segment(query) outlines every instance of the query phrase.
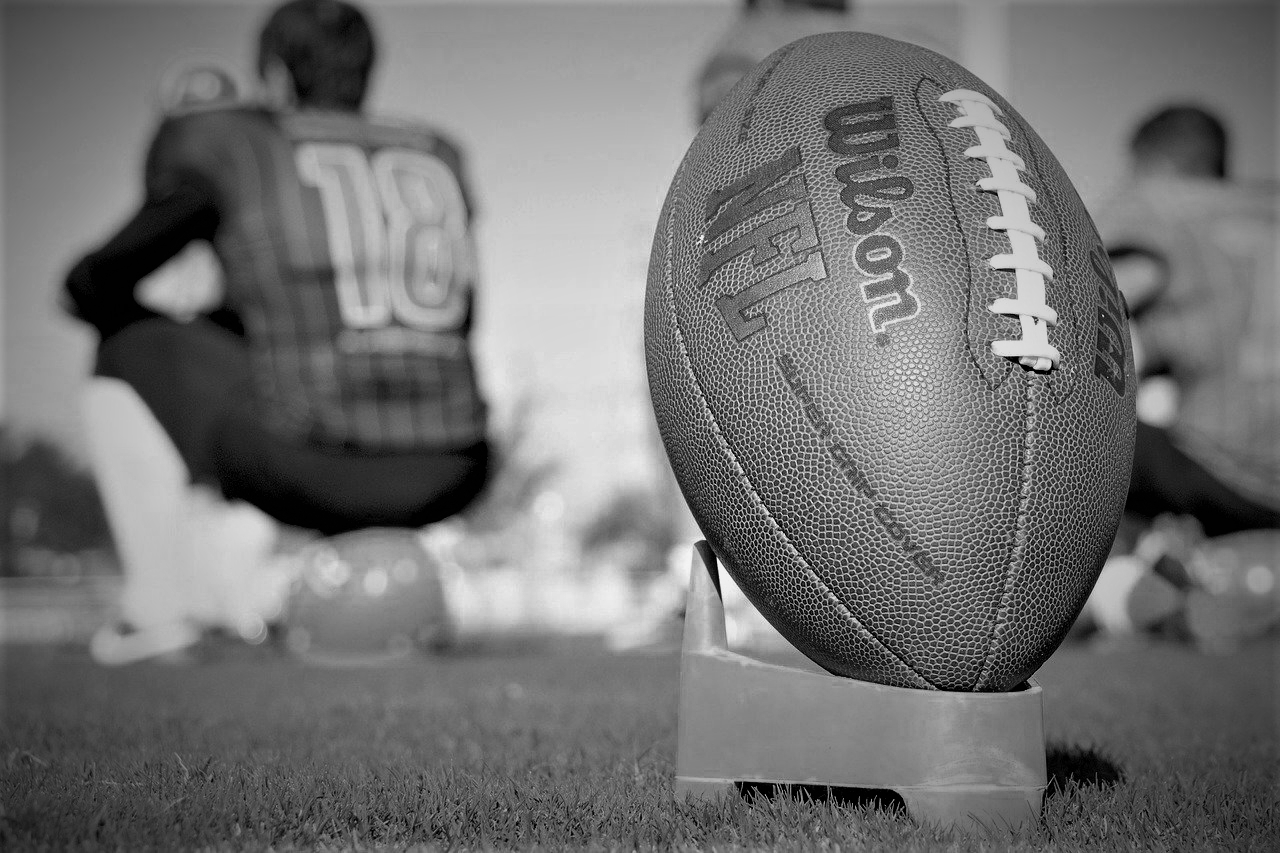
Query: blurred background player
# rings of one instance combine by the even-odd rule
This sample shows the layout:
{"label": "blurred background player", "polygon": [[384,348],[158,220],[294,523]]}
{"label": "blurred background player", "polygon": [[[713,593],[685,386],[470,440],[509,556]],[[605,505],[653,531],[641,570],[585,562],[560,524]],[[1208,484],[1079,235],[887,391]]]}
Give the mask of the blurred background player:
{"label": "blurred background player", "polygon": [[710,51],[696,78],[694,103],[697,123],[701,124],[740,79],[758,63],[776,50],[800,38],[825,32],[854,30],[875,32],[881,35],[908,41],[945,54],[951,53],[943,36],[924,26],[910,23],[910,16],[875,15],[877,4],[861,4],[856,0],[741,0],[737,14]]}
{"label": "blurred background player", "polygon": [[[1280,281],[1277,277],[1277,186],[1231,181],[1229,136],[1221,121],[1207,110],[1189,104],[1164,107],[1141,122],[1130,139],[1131,180],[1098,210],[1098,222],[1132,315],[1139,374],[1143,376],[1133,478],[1117,552],[1100,581],[1089,608],[1102,626],[1138,627],[1182,606],[1204,607],[1204,578],[1196,578],[1203,538],[1280,528]],[[1254,619],[1224,610],[1221,618],[1235,621],[1237,633],[1260,632],[1276,620],[1276,608],[1263,606]],[[1264,600],[1272,600],[1280,536],[1273,534],[1268,575],[1253,574],[1255,590]],[[1200,575],[1216,568],[1202,564]],[[1180,590],[1192,591],[1184,603]]]}
{"label": "blurred background player", "polygon": [[[693,87],[694,117],[699,127],[745,74],[775,51],[800,38],[831,31],[864,30],[913,42],[945,54],[951,52],[935,32],[881,17],[878,21],[854,0],[742,0],[735,15],[709,51],[696,76]],[[655,649],[678,646],[683,629],[683,617],[693,544],[702,537],[666,461],[665,451],[660,447],[655,451],[663,469],[660,482],[670,511],[674,514],[675,543],[669,551],[665,572],[646,590],[639,618],[618,626],[607,639],[614,650]],[[753,607],[727,576],[722,577],[728,636],[730,644],[785,645],[782,638]]]}
{"label": "blurred background player", "polygon": [[[101,335],[88,403],[91,456],[125,571],[122,619],[94,637],[94,657],[111,664],[185,648],[208,627],[241,627],[237,587],[271,546],[278,523],[329,535],[373,526],[418,527],[456,514],[477,496],[487,479],[486,406],[476,383],[469,343],[476,268],[471,203],[457,146],[427,127],[371,119],[360,113],[375,55],[375,39],[362,12],[341,0],[293,0],[274,9],[261,31],[257,53],[263,101],[180,110],[162,121],[146,157],[144,203],[107,242],[77,263],[66,279],[67,306]],[[213,246],[226,287],[222,304],[185,324],[146,307],[137,298],[137,283],[196,240]]]}
{"label": "blurred background player", "polygon": [[[797,39],[816,34],[857,28],[850,13],[850,0],[742,0],[737,14],[709,52],[693,83],[695,129],[702,124],[742,77],[773,52]],[[655,429],[653,439],[658,446],[655,452],[662,470],[660,482],[665,498],[664,504],[673,515],[674,542],[667,555],[665,571],[647,587],[637,619],[616,626],[607,637],[608,646],[616,651],[659,650],[680,646],[693,543],[703,538],[684,500]],[[730,643],[751,641],[772,642],[781,639],[770,625],[757,613],[729,578],[722,577],[727,627]]]}
{"label": "blurred background player", "polygon": [[701,125],[734,85],[759,62],[779,48],[797,39],[820,33],[854,28],[848,14],[849,0],[743,0],[739,14],[720,39],[701,68],[696,81],[695,102],[697,124]]}

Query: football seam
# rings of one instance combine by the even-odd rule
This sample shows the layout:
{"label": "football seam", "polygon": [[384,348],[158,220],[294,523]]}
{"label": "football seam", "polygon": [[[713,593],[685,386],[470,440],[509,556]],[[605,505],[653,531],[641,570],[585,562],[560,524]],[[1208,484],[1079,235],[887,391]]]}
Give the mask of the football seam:
{"label": "football seam", "polygon": [[1013,133],[1000,119],[1006,116],[1000,105],[978,90],[960,88],[941,94],[939,99],[955,105],[962,115],[948,123],[948,127],[971,127],[979,145],[964,151],[964,157],[985,160],[989,174],[977,181],[977,189],[998,195],[998,214],[985,220],[987,227],[1003,233],[1009,244],[1009,251],[991,256],[986,263],[993,269],[1016,272],[1014,296],[997,298],[987,306],[993,313],[1019,318],[1020,337],[992,340],[991,349],[998,355],[1012,359],[1039,373],[1047,373],[1058,366],[1062,354],[1049,342],[1048,332],[1057,322],[1057,313],[1048,303],[1048,286],[1053,277],[1052,269],[1041,256],[1041,246],[1047,235],[1031,218],[1031,208],[1037,200],[1034,191],[1022,179],[1028,163],[1005,144],[1012,140]]}
{"label": "football seam", "polygon": [[[959,235],[965,258],[964,266],[967,284],[965,298],[965,313],[966,333],[964,339],[965,352],[990,388],[998,388],[1008,381],[1013,374],[1011,364],[1003,358],[992,372],[997,374],[996,379],[988,376],[989,368],[974,346],[973,311],[973,300],[982,298],[982,292],[974,276],[975,254],[970,245],[970,236],[963,223],[961,213],[957,208],[955,183],[959,178],[952,165],[948,151],[939,129],[922,101],[922,87],[927,82],[940,91],[947,91],[946,86],[942,82],[926,76],[921,78],[914,90],[914,104],[927,130],[938,147],[940,155],[939,161],[945,174],[945,182],[949,203],[946,207]],[[932,101],[940,103],[935,96]],[[951,80],[946,85],[953,85]]]}
{"label": "football seam", "polygon": [[993,673],[997,646],[1004,630],[1009,624],[1009,604],[1015,580],[1024,569],[1027,538],[1027,523],[1031,494],[1036,413],[1035,408],[1035,393],[1038,382],[1029,376],[1026,380],[1026,414],[1023,443],[1023,456],[1018,513],[1014,528],[1013,541],[1003,592],[994,617],[984,665],[974,687],[980,690],[986,686]]}
{"label": "football seam", "polygon": [[755,109],[755,103],[779,67],[795,48],[795,43],[782,47],[777,51],[773,62],[763,69],[759,77],[753,84],[751,93],[745,100],[737,134],[737,142],[740,146],[745,144],[749,141]]}
{"label": "football seam", "polygon": [[[1045,177],[1049,170],[1025,128],[1019,123],[1011,122],[1011,132],[1016,134],[1025,153],[1025,160],[1034,167],[1027,170],[1028,174],[1036,178],[1038,185],[1036,192],[1043,199],[1035,205],[1034,213],[1054,227],[1044,227],[1048,236],[1041,247],[1047,252],[1050,245],[1049,237],[1057,237],[1056,269],[1067,270],[1068,240],[1073,238],[1071,231],[1062,225],[1064,200],[1054,182]],[[1072,395],[1081,384],[1078,380],[1078,358],[1067,358],[1064,353],[1063,363],[1052,373],[1044,376],[1044,387],[1049,396],[1049,404],[1060,404]],[[1077,351],[1087,352],[1087,345],[1083,343],[1087,333],[1073,301],[1065,297],[1058,300],[1059,322],[1050,332],[1052,337],[1074,344]],[[1051,287],[1056,291],[1062,285],[1056,281],[1047,283],[1046,295]]]}
{"label": "football seam", "polygon": [[[664,283],[672,326],[685,370],[718,444],[732,465],[736,475],[765,518],[768,525],[822,594],[860,635],[872,642],[891,659],[917,679],[921,685],[931,689],[938,689],[930,681],[897,654],[855,617],[848,607],[813,570],[788,537],[752,484],[749,477],[723,433],[705,395],[692,365],[675,304],[673,284],[673,228],[674,210],[664,222],[667,244]],[[677,187],[681,181],[684,163],[674,179]]]}

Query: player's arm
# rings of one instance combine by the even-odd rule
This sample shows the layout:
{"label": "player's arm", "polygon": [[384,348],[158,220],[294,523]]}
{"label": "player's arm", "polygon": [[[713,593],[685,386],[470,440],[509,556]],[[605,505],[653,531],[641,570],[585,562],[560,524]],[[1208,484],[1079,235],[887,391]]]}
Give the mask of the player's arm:
{"label": "player's arm", "polygon": [[191,240],[211,237],[217,225],[217,212],[204,192],[195,186],[176,189],[162,198],[149,198],[127,223],[101,247],[83,257],[73,268],[66,278],[64,307],[74,316],[96,327],[104,337],[135,321],[160,315],[138,303],[134,292],[136,284],[175,255]]}
{"label": "player's arm", "polygon": [[64,291],[64,307],[76,317],[96,327],[104,338],[135,321],[160,315],[137,302],[135,286],[194,239],[212,239],[220,220],[212,184],[198,170],[182,166],[180,152],[182,140],[174,137],[181,132],[166,124],[160,131],[148,157],[146,197],[138,212],[103,245],[82,258],[67,275]]}

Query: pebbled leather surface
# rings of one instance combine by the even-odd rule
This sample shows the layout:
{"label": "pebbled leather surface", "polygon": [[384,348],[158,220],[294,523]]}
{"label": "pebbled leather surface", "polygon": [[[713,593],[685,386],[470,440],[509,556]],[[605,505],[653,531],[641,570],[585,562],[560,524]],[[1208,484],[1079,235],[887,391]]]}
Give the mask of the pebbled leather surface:
{"label": "pebbled leather surface", "polygon": [[[1059,644],[1083,605],[1111,545],[1124,502],[1133,455],[1135,377],[1123,310],[1111,325],[1122,333],[1122,382],[1097,375],[1100,309],[1115,298],[1114,283],[1089,262],[1102,248],[1091,220],[1053,154],[1007,103],[962,67],[923,48],[867,34],[832,33],[796,41],[765,60],[735,88],[700,131],[673,181],[655,235],[646,297],[645,334],[649,380],[657,420],[677,479],[707,539],[754,604],[796,646],[832,673],[904,687],[994,691],[1012,689],[1029,677]],[[960,112],[936,96],[958,87],[982,92],[1002,107],[1010,148],[1028,163],[1020,176],[1038,195],[1031,218],[1048,232],[1039,254],[1055,271],[1045,299],[1061,316],[1048,338],[1063,353],[1060,367],[1041,375],[991,353],[991,340],[1019,337],[1018,321],[986,310],[995,297],[1014,297],[1015,273],[990,269],[985,260],[1010,250],[1008,236],[987,227],[986,217],[1000,213],[997,197],[974,186],[992,173],[986,161],[963,156],[978,141],[973,129],[946,126]],[[837,168],[858,158],[832,149],[825,119],[832,110],[891,95],[898,139],[890,165],[861,177],[907,176],[914,192],[896,197],[849,196],[859,204],[891,207],[873,245],[850,229]],[[867,266],[892,254],[886,236],[902,248],[897,268],[908,275],[916,313],[874,330]],[[785,156],[798,147],[798,167],[756,190],[776,189],[799,173],[804,183],[722,220],[736,182]],[[735,254],[725,247],[789,216],[801,224],[809,202],[816,242],[800,226],[774,234],[768,248]],[[768,276],[796,279],[800,269],[821,271],[754,302],[746,297]],[[725,318],[744,305],[737,330]]]}

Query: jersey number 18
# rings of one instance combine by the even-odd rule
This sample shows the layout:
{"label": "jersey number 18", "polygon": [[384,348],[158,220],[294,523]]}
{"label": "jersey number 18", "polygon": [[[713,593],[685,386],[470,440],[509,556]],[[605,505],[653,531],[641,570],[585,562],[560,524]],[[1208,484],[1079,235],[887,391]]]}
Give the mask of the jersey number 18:
{"label": "jersey number 18", "polygon": [[331,143],[308,143],[297,146],[296,160],[301,181],[319,192],[341,315],[345,326],[356,329],[381,328],[395,323],[423,331],[448,332],[457,330],[466,319],[468,291],[474,276],[474,252],[467,228],[466,208],[456,176],[441,160],[423,152],[399,148],[382,148],[369,154],[355,145]]}

